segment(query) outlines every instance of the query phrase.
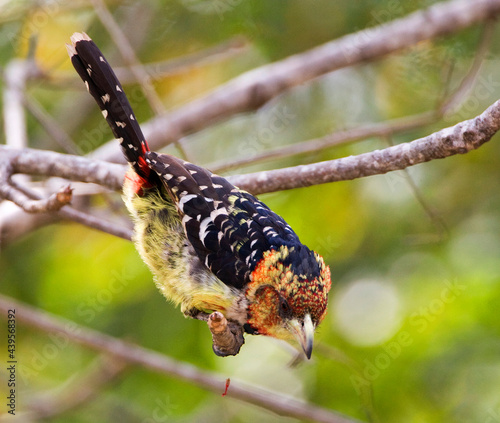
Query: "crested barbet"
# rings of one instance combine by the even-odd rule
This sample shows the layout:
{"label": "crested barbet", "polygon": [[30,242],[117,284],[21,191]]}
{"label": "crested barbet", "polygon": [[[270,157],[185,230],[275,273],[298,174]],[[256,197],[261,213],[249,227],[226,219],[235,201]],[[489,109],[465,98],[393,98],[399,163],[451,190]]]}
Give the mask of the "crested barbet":
{"label": "crested barbet", "polygon": [[121,85],[112,69],[94,42],[84,33],[75,33],[71,38],[72,44],[67,46],[73,65],[99,106],[114,135],[117,139],[130,166],[123,185],[123,199],[134,220],[134,242],[139,253],[152,272],[157,286],[163,295],[181,308],[184,315],[193,317],[200,313],[220,312],[228,321],[239,325],[247,334],[264,335],[300,344],[307,358],[311,356],[315,329],[324,318],[327,310],[327,299],[331,284],[330,270],[321,256],[301,243],[297,235],[284,220],[251,194],[236,187],[227,180],[201,167],[167,154],[154,153],[150,150]]}

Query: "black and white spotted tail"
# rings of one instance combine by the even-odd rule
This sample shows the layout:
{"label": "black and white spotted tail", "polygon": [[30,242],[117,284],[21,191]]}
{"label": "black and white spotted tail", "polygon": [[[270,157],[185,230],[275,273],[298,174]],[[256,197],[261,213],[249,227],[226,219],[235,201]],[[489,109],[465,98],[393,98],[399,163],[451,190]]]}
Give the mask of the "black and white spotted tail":
{"label": "black and white spotted tail", "polygon": [[112,69],[97,46],[86,33],[74,33],[71,39],[73,45],[66,45],[73,65],[89,91],[99,106],[114,135],[119,141],[127,160],[133,167],[136,173],[143,177],[149,177],[149,169],[144,160],[144,155],[149,150],[143,134],[121,85]]}

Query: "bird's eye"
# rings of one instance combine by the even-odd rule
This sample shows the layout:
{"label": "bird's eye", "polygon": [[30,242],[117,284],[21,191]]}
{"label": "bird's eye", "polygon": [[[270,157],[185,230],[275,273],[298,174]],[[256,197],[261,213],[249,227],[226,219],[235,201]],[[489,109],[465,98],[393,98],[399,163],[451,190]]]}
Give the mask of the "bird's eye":
{"label": "bird's eye", "polygon": [[280,296],[279,308],[279,312],[282,317],[289,317],[292,313],[291,308],[289,304],[286,300],[286,299]]}

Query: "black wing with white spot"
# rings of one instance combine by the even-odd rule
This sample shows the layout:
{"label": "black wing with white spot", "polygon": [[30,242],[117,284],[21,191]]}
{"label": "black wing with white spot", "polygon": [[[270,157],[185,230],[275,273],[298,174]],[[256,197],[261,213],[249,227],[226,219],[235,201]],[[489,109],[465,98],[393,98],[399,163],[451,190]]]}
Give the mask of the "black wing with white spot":
{"label": "black wing with white spot", "polygon": [[93,96],[100,108],[115,137],[119,140],[124,153],[127,159],[132,165],[137,173],[142,176],[146,176],[143,168],[139,159],[147,148],[143,134],[121,85],[112,69],[95,43],[85,33],[76,33],[70,38],[74,45],[66,45],[73,65],[85,84],[89,92]]}
{"label": "black wing with white spot", "polygon": [[251,272],[267,250],[276,249],[283,245],[299,248],[303,247],[298,237],[284,220],[252,195],[235,187],[224,178],[213,174],[205,169],[171,156],[149,152],[145,154],[147,163],[160,177],[177,206],[188,239],[193,246],[199,259],[221,280],[226,284],[241,288],[247,283]]}

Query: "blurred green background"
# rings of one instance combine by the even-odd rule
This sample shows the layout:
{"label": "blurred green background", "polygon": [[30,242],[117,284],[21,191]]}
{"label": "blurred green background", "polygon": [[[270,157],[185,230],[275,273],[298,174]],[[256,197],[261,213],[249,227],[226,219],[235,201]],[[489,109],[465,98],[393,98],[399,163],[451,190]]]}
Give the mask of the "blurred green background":
{"label": "blurred green background", "polygon": [[[333,281],[328,316],[319,329],[312,361],[289,366],[294,355],[275,340],[248,336],[239,356],[219,359],[212,352],[210,334],[203,323],[186,319],[157,292],[150,274],[130,242],[69,222],[46,226],[2,247],[0,258],[0,292],[105,333],[128,340],[230,378],[248,381],[357,418],[385,422],[500,422],[500,322],[497,314],[500,298],[500,140],[497,136],[477,151],[380,176],[264,195],[260,197],[292,226],[305,244],[321,253],[331,267]],[[437,2],[431,1],[318,0],[270,1],[189,0],[107,1],[114,17],[126,33],[142,63],[172,60],[213,47],[238,37],[240,48],[155,80],[155,87],[168,110],[189,102],[243,72],[356,31],[392,20]],[[247,157],[270,148],[320,137],[346,128],[434,110],[445,92],[456,88],[474,60],[484,27],[478,25],[449,37],[424,42],[380,60],[336,71],[285,93],[255,113],[240,115],[181,140],[190,160],[201,165]],[[31,37],[37,63],[50,77],[29,84],[28,95],[36,99],[73,138],[82,154],[112,138],[100,114],[73,71],[64,46],[73,32],[86,30],[115,65],[124,63],[89,1],[0,1],[0,67],[28,54]],[[285,422],[293,420],[134,366],[80,407],[49,419],[54,422],[255,422]],[[55,389],[91,364],[97,354],[72,343],[47,357],[47,346],[54,342],[46,334],[19,324],[18,349],[20,388],[18,406],[21,412],[34,396]],[[479,114],[500,97],[500,28],[496,28],[478,77],[460,105],[439,121],[391,138],[392,143],[410,141]],[[326,160],[386,147],[389,140],[374,138],[324,151],[231,170],[232,174]],[[35,119],[28,115],[29,147],[62,151]],[[139,120],[143,122],[154,116],[137,86],[125,84]],[[95,195],[85,201],[103,213],[120,202],[118,194],[110,196]],[[280,113],[288,115],[281,130],[270,132],[270,122]],[[6,397],[5,365],[1,366],[0,397]],[[113,212],[117,220],[127,215],[121,206]],[[4,323],[0,325],[0,339],[6,339]],[[6,352],[2,346],[0,356],[5,364]],[[179,153],[173,146],[164,151]]]}

